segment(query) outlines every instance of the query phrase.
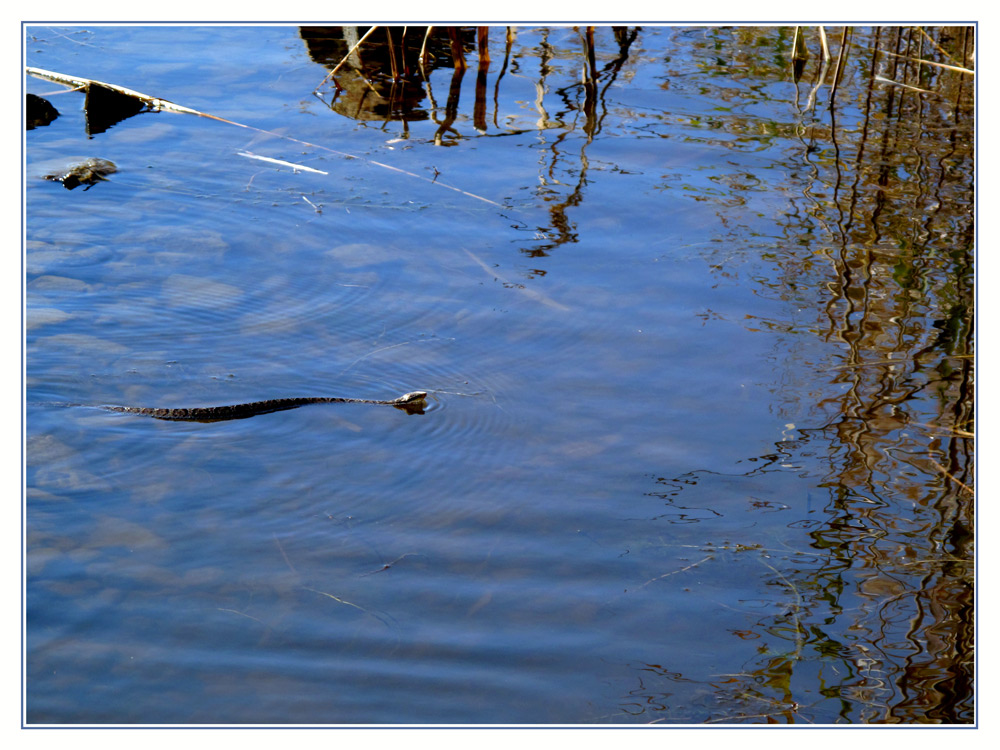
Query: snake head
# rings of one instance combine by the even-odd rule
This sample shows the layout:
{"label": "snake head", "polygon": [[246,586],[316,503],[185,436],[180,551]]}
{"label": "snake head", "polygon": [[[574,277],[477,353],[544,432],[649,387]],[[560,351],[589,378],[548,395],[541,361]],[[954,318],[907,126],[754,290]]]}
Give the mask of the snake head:
{"label": "snake head", "polygon": [[423,414],[426,401],[427,393],[422,391],[413,391],[405,394],[394,400],[391,404],[396,408],[404,411],[408,414]]}
{"label": "snake head", "polygon": [[415,403],[425,401],[428,394],[422,391],[413,391],[405,394],[395,399],[395,403],[399,405]]}

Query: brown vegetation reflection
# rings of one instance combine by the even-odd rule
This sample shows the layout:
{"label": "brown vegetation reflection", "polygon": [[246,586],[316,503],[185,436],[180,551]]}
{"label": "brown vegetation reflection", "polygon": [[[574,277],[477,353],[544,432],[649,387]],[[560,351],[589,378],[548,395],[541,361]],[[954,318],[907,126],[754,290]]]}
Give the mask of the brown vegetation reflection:
{"label": "brown vegetation reflection", "polygon": [[[580,80],[559,86],[554,92],[561,105],[557,112],[549,112],[545,102],[550,77],[556,77],[551,62],[560,51],[548,43],[549,32],[543,28],[536,48],[515,50],[517,30],[512,27],[431,27],[300,27],[300,34],[312,59],[332,69],[323,83],[332,82],[332,91],[317,87],[316,94],[336,113],[362,121],[401,122],[406,132],[407,123],[432,119],[438,126],[433,140],[436,146],[451,146],[467,138],[504,136],[526,132],[502,122],[499,91],[512,67],[521,74],[530,64],[538,69],[533,81],[538,118],[532,130],[558,132],[547,148],[548,163],[540,168],[539,193],[550,215],[548,226],[521,227],[533,237],[525,253],[532,257],[546,256],[553,248],[577,241],[576,227],[568,212],[582,203],[588,168],[587,148],[600,131],[607,112],[605,96],[629,57],[629,51],[640,30],[635,27],[609,27],[614,46],[600,55],[603,63],[599,66],[594,26],[576,28],[583,62]],[[462,82],[467,70],[466,54],[476,50],[478,59],[472,117],[473,132],[461,132],[456,122],[470,119],[460,115]],[[490,35],[503,38],[503,57],[490,92],[487,75],[491,68]],[[453,69],[447,94],[437,93],[429,74],[440,67]],[[563,152],[575,130],[586,135],[574,152]],[[573,175],[573,183],[566,183],[566,175]]]}
{"label": "brown vegetation reflection", "polygon": [[[764,584],[788,602],[779,616],[763,617],[732,636],[758,644],[758,655],[737,674],[702,676],[677,674],[664,665],[642,665],[640,686],[622,701],[622,711],[656,722],[763,723],[966,723],[974,721],[974,248],[973,29],[964,27],[924,28],[846,29],[832,41],[814,30],[795,30],[791,76],[804,93],[798,126],[801,149],[789,162],[804,188],[781,221],[787,253],[774,258],[780,275],[765,282],[767,293],[821,311],[812,330],[837,351],[838,364],[816,367],[816,384],[799,383],[790,391],[839,394],[820,398],[814,408],[819,424],[776,446],[775,454],[755,458],[747,483],[788,466],[819,476],[823,521],[799,520],[810,541],[807,549],[768,548],[761,539],[708,547],[710,558],[755,556]],[[659,478],[657,495],[672,507],[693,507],[691,491],[711,497],[714,473],[699,470],[673,479]],[[699,705],[670,705],[678,681],[703,697]],[[802,363],[789,364],[789,378],[802,379]],[[843,72],[851,58],[859,63],[851,80]],[[822,51],[808,58],[807,37]],[[741,30],[746,37],[769,34],[764,30]],[[771,331],[794,329],[769,320]]]}

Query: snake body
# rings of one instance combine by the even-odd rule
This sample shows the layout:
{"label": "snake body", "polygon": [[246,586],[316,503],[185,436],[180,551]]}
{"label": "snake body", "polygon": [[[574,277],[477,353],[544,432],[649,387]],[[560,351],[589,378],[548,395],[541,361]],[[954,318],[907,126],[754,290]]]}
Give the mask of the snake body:
{"label": "snake body", "polygon": [[224,406],[185,408],[164,408],[121,406],[101,406],[104,410],[128,414],[142,415],[164,420],[210,422],[250,418],[257,415],[297,408],[304,405],[323,403],[360,403],[392,406],[403,410],[410,414],[422,413],[427,393],[422,391],[414,391],[391,400],[379,400],[333,397],[302,397],[282,398]]}

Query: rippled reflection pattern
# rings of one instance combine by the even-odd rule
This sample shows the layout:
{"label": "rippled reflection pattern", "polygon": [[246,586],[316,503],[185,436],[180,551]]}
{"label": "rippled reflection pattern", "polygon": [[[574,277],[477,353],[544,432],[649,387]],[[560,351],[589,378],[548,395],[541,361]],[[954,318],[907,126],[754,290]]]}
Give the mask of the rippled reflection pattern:
{"label": "rippled reflection pattern", "polygon": [[[51,102],[26,133],[25,717],[26,724],[822,724],[974,722],[975,407],[974,29],[970,27],[332,27],[252,26],[25,27],[27,65],[158,96],[223,120],[137,108],[100,119],[99,100],[31,76],[26,90]],[[321,404],[218,423],[164,422],[89,408],[108,404],[189,408],[291,397],[389,398],[415,389],[429,392],[422,415],[363,404]],[[78,190],[47,179],[93,157],[113,162],[117,171]]]}

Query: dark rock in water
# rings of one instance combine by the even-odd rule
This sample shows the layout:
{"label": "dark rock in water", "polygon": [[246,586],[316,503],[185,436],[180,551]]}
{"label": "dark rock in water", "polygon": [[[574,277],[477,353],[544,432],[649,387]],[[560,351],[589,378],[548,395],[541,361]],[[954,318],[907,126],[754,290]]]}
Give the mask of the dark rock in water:
{"label": "dark rock in water", "polygon": [[47,125],[59,116],[58,111],[45,99],[29,92],[26,96],[26,129],[29,130]]}
{"label": "dark rock in water", "polygon": [[102,133],[122,121],[136,114],[150,109],[149,103],[139,98],[120,92],[96,82],[92,82],[87,88],[85,104],[85,111],[87,123],[87,133],[91,136]]}
{"label": "dark rock in water", "polygon": [[107,175],[117,172],[117,168],[114,163],[104,159],[96,158],[89,158],[61,172],[45,175],[44,179],[61,182],[68,189],[73,189],[81,184],[86,185],[87,189],[98,181],[104,181]]}

